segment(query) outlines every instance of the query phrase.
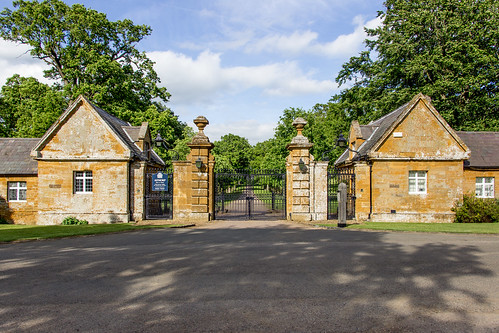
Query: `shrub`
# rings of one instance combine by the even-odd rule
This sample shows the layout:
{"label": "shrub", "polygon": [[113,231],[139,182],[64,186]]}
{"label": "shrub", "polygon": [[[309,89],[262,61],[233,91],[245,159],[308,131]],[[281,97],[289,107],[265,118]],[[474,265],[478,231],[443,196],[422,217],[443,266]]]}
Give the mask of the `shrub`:
{"label": "shrub", "polygon": [[492,199],[477,198],[472,195],[464,195],[462,202],[457,202],[452,209],[456,214],[454,222],[457,223],[495,223],[499,222],[499,200],[491,198]]}
{"label": "shrub", "polygon": [[10,224],[9,221],[5,218],[1,216],[0,217],[0,224]]}
{"label": "shrub", "polygon": [[62,225],[87,225],[88,223],[88,221],[84,220],[80,220],[74,217],[69,216],[71,217],[67,217],[62,221]]}

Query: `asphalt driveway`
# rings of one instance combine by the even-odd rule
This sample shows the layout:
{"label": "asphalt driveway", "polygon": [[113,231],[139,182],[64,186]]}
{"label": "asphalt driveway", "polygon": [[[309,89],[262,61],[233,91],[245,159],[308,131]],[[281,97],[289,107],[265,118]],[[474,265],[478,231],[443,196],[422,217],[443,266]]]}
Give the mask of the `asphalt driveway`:
{"label": "asphalt driveway", "polygon": [[228,221],[191,229],[162,229],[86,237],[0,245],[0,331],[5,332],[183,332],[204,331],[324,332],[403,331],[490,332],[499,330],[499,236],[489,236],[410,233],[395,233],[316,229],[287,223]]}

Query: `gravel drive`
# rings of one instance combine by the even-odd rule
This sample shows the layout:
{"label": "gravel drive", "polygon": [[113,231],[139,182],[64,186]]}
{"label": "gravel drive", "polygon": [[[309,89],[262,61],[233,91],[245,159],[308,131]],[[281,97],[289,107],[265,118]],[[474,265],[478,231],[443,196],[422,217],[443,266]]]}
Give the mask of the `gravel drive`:
{"label": "gravel drive", "polygon": [[163,229],[0,245],[0,332],[240,332],[499,332],[499,237],[492,235],[468,235],[326,230],[287,222],[223,221],[189,229]]}

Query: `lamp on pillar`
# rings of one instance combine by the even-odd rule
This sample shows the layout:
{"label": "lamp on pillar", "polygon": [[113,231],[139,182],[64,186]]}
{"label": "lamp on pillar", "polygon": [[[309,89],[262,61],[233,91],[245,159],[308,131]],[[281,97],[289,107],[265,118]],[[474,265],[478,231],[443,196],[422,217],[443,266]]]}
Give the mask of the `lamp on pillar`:
{"label": "lamp on pillar", "polygon": [[203,168],[203,163],[201,159],[202,158],[197,157],[199,158],[195,161],[195,165],[198,170],[201,170],[202,166]]}
{"label": "lamp on pillar", "polygon": [[302,173],[306,172],[307,168],[304,161],[300,158],[298,165],[300,170]]}

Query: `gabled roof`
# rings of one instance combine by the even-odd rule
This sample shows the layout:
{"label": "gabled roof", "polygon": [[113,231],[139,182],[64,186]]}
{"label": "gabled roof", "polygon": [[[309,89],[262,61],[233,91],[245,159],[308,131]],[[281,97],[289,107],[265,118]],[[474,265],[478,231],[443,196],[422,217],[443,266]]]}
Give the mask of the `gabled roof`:
{"label": "gabled roof", "polygon": [[36,138],[0,138],[0,174],[5,175],[37,175],[37,161],[30,157],[30,153],[33,147],[37,144],[40,139]]}
{"label": "gabled roof", "polygon": [[[358,150],[359,154],[355,154],[354,159],[365,158],[370,150],[380,139],[387,130],[392,127],[396,120],[400,118],[413,104],[414,99],[409,102],[405,104],[388,114],[376,120],[371,122],[367,125],[361,125],[361,129],[363,137],[366,141],[360,146]],[[335,165],[343,163],[347,160],[349,155],[347,150],[335,161]],[[419,95],[415,96],[418,97]]]}
{"label": "gabled roof", "polygon": [[[388,114],[376,120],[369,123],[368,125],[360,126],[363,138],[365,141],[358,149],[358,154],[354,154],[353,160],[366,159],[371,152],[375,151],[379,148],[394,129],[400,124],[416,105],[420,100],[424,103],[437,119],[440,123],[448,132],[460,146],[467,150],[466,144],[461,139],[434,108],[429,97],[419,93],[409,102],[405,104]],[[349,155],[347,149],[335,162],[336,165],[346,162]]]}
{"label": "gabled roof", "polygon": [[[87,99],[80,95],[74,103],[68,107],[64,113],[59,118],[49,129],[41,139],[37,145],[33,148],[33,152],[40,151],[48,143],[65,121],[72,113],[77,108],[82,104],[85,103],[99,116],[122,144],[130,150],[132,159],[136,158],[140,160],[147,161],[147,155],[141,151],[141,149],[136,145],[131,137],[127,133],[126,129],[133,128],[129,123],[118,118],[108,113],[102,109],[96,106]],[[163,165],[165,164],[154,152],[151,156],[156,163]]]}
{"label": "gabled roof", "polygon": [[456,132],[471,150],[471,155],[469,160],[465,161],[465,167],[476,168],[499,168],[499,132],[462,132]]}

